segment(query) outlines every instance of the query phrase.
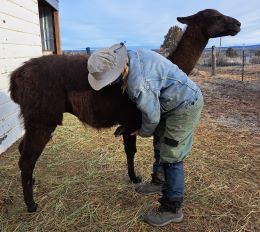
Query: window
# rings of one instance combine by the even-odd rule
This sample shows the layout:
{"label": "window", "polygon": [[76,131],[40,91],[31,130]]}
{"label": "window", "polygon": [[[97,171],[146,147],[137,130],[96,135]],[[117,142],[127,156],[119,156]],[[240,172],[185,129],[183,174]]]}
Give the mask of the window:
{"label": "window", "polygon": [[42,48],[44,52],[55,53],[56,53],[55,30],[54,32],[54,11],[55,11],[48,3],[43,0],[39,0],[39,10],[40,26],[41,34]]}

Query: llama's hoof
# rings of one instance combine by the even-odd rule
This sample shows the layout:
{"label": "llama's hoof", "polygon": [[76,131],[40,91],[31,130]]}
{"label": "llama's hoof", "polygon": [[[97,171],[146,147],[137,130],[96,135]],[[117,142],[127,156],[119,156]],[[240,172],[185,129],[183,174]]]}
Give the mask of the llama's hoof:
{"label": "llama's hoof", "polygon": [[27,209],[29,213],[37,212],[38,210],[37,211],[38,207],[38,205],[39,204],[35,203],[29,206],[28,207]]}
{"label": "llama's hoof", "polygon": [[141,183],[142,181],[142,177],[138,176],[137,176],[133,178],[132,181],[134,184]]}

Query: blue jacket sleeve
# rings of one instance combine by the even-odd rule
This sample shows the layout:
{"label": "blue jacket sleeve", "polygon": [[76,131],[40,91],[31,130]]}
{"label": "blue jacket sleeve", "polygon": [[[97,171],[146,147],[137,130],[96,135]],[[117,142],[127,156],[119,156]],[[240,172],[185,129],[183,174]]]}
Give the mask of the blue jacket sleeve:
{"label": "blue jacket sleeve", "polygon": [[157,93],[149,90],[144,90],[140,92],[138,96],[134,99],[137,105],[137,108],[141,111],[142,115],[142,124],[138,134],[139,135],[143,137],[147,137],[152,136],[156,128],[160,121],[160,106],[159,97]]}

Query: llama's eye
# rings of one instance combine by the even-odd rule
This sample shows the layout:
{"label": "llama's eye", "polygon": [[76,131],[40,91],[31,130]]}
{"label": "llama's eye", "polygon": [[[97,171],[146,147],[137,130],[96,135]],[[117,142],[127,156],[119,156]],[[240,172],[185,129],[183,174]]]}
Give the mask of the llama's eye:
{"label": "llama's eye", "polygon": [[221,16],[215,16],[214,19],[215,20],[217,21],[221,19]]}

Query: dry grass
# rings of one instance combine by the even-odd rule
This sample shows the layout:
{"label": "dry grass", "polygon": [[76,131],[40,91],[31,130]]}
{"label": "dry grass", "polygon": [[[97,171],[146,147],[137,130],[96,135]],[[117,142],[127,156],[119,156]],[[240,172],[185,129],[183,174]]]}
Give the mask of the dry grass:
{"label": "dry grass", "polygon": [[[149,226],[142,221],[142,215],[151,205],[155,205],[158,197],[145,197],[137,194],[128,180],[126,162],[121,139],[114,138],[112,135],[115,128],[98,132],[90,128],[84,128],[75,117],[65,114],[64,125],[56,130],[53,138],[44,151],[36,166],[35,175],[39,183],[34,187],[35,198],[41,207],[41,212],[32,214],[28,214],[23,203],[19,172],[17,165],[18,158],[17,143],[6,152],[0,156],[0,231],[193,231],[260,231],[260,220],[259,161],[260,145],[259,118],[260,112],[257,91],[253,92],[249,82],[246,87],[235,80],[229,80],[219,77],[214,79],[204,76],[193,77],[202,87],[205,97],[205,108],[202,119],[195,138],[193,151],[191,155],[186,161],[186,195],[184,205],[185,218],[183,223],[176,225],[170,225],[160,229]],[[143,176],[145,180],[149,180],[152,161],[152,140],[138,138],[138,152],[136,156],[136,166],[139,174]],[[244,98],[239,100],[240,87],[245,91],[250,91],[243,94]],[[247,95],[256,93],[255,98]]]}

